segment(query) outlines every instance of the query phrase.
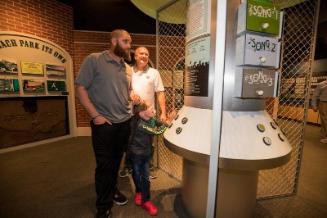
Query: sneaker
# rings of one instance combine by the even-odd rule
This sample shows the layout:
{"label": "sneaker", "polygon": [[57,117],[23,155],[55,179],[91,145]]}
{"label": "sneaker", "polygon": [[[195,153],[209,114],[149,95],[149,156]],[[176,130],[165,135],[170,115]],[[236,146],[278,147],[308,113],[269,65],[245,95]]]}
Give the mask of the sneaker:
{"label": "sneaker", "polygon": [[116,191],[113,198],[113,202],[117,205],[122,206],[126,204],[127,204],[128,200],[125,195],[123,195],[120,191],[116,190]]}
{"label": "sneaker", "polygon": [[327,138],[324,138],[319,141],[322,143],[327,144]]}
{"label": "sneaker", "polygon": [[98,218],[111,218],[111,210],[105,210],[107,211],[99,210],[98,210],[95,217]]}
{"label": "sneaker", "polygon": [[157,207],[150,201],[145,202],[142,206],[142,208],[146,210],[151,216],[156,216],[158,211]]}
{"label": "sneaker", "polygon": [[136,192],[138,193],[135,193],[134,201],[137,206],[141,206],[142,202],[142,199],[141,192]]}

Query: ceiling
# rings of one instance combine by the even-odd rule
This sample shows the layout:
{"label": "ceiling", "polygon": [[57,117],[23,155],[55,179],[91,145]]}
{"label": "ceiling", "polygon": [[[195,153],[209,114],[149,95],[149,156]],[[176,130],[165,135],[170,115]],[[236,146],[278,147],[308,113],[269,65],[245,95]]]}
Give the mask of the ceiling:
{"label": "ceiling", "polygon": [[74,13],[74,29],[79,30],[102,31],[111,31],[118,28],[126,29],[128,31],[132,33],[142,33],[155,34],[156,26],[155,28],[156,20],[140,11],[130,0],[58,0],[73,7]]}

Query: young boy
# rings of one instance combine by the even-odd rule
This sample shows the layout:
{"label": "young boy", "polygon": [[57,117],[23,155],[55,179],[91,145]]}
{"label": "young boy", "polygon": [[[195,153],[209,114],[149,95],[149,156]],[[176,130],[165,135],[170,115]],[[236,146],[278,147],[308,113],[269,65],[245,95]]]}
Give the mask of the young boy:
{"label": "young boy", "polygon": [[153,135],[158,135],[163,133],[167,127],[168,123],[163,123],[159,121],[155,118],[156,112],[152,107],[149,107],[145,104],[140,104],[134,108],[134,117],[132,120],[132,131],[129,145],[128,150],[129,154],[128,154],[131,160],[133,168],[133,172],[132,175],[136,190],[136,192],[134,200],[136,205],[141,206],[152,216],[157,215],[158,210],[156,206],[150,201],[150,192],[149,169],[149,164],[151,157],[151,151],[152,141]]}

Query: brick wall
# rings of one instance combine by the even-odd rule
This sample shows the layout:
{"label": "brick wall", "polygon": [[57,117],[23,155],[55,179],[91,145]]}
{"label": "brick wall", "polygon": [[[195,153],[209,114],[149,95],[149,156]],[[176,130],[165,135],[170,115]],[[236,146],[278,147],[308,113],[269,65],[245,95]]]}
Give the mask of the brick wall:
{"label": "brick wall", "polygon": [[0,22],[0,31],[13,31],[26,33],[47,39],[61,46],[72,55],[72,40],[73,18],[73,8],[55,0],[2,0],[0,6],[1,15]]}
{"label": "brick wall", "polygon": [[[98,32],[73,30],[73,8],[55,0],[2,0],[0,6],[1,15],[0,24],[0,31],[13,31],[25,33],[33,35],[47,39],[63,47],[73,58],[74,70],[74,79],[79,71],[80,66],[84,58],[90,53],[102,51],[109,48],[110,32]],[[145,46],[149,49],[151,62],[155,65],[156,64],[155,53],[156,55],[155,44],[156,40],[155,35],[141,34],[131,34],[133,42],[133,47],[134,49],[139,46]],[[77,127],[85,127],[89,126],[89,118],[86,112],[77,99],[76,100],[76,105]]]}
{"label": "brick wall", "polygon": [[[100,52],[109,48],[110,36],[110,32],[101,32],[83,31],[73,30],[73,39],[74,43],[73,45],[74,55],[73,59],[74,65],[74,76],[77,77],[80,67],[80,66],[84,59],[88,54],[96,52]],[[156,53],[155,46],[155,35],[139,34],[131,34],[132,40],[132,50],[139,46],[145,46],[149,49],[150,53],[150,59],[155,66],[156,61],[155,57]],[[90,118],[87,113],[76,98],[76,105],[77,127],[88,127]]]}

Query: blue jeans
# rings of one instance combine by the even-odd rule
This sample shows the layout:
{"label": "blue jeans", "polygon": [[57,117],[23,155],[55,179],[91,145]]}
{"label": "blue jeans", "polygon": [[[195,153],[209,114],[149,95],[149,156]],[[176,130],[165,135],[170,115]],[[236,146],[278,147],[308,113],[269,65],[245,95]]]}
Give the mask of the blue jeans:
{"label": "blue jeans", "polygon": [[131,154],[131,158],[133,167],[133,175],[132,173],[134,183],[136,188],[136,192],[141,192],[142,199],[142,203],[143,203],[150,200],[150,191],[149,170],[149,164],[151,156],[149,155],[139,155]]}

